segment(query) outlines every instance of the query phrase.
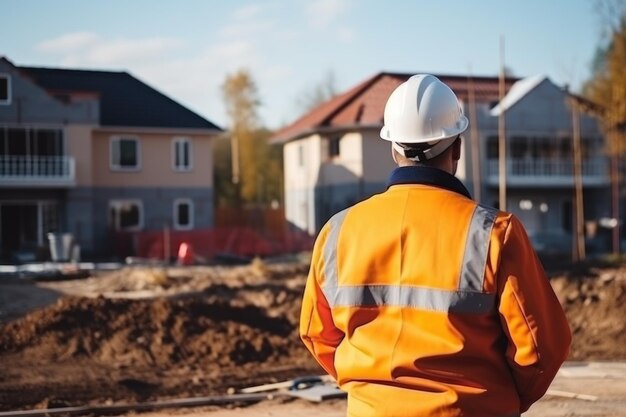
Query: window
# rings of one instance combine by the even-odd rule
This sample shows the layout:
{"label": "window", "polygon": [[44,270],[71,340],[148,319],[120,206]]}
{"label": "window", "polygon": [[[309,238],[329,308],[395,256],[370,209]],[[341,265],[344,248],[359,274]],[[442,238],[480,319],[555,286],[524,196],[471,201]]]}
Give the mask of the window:
{"label": "window", "polygon": [[595,154],[600,153],[595,151],[594,147],[595,148],[593,140],[589,138],[581,138],[581,155],[582,159],[589,159]]}
{"label": "window", "polygon": [[521,159],[529,156],[529,149],[527,139],[526,137],[516,136],[511,137],[511,157],[514,159]]}
{"label": "window", "polygon": [[109,226],[116,231],[132,231],[141,230],[143,227],[143,206],[141,200],[114,200],[109,202]]}
{"label": "window", "polygon": [[194,225],[193,210],[193,201],[189,199],[178,199],[174,201],[174,228],[178,230],[187,230],[192,229]]}
{"label": "window", "polygon": [[126,137],[113,137],[111,140],[110,157],[110,165],[112,170],[136,170],[140,169],[140,146],[138,138]]}
{"label": "window", "polygon": [[11,80],[8,74],[0,74],[0,105],[11,105]]}
{"label": "window", "polygon": [[560,157],[564,159],[567,158],[571,158],[572,156],[572,142],[571,138],[567,137],[562,137],[559,144],[559,148]]}
{"label": "window", "polygon": [[28,127],[9,127],[0,125],[0,156],[63,156],[65,151],[63,131],[60,129],[43,129]]}
{"label": "window", "polygon": [[487,158],[490,159],[497,159],[499,156],[499,146],[498,137],[496,136],[490,136],[487,141]]}
{"label": "window", "polygon": [[176,171],[189,171],[192,169],[191,142],[189,138],[182,137],[178,137],[173,139],[172,145],[173,149],[172,153],[173,159],[173,169]]}
{"label": "window", "polygon": [[29,156],[29,151],[28,147],[29,143],[28,139],[29,135],[29,131],[27,129],[19,128],[6,128],[6,138],[7,140],[6,145],[7,151],[7,155],[16,156]]}
{"label": "window", "polygon": [[568,200],[562,202],[562,229],[568,232],[572,232],[573,228],[573,208],[572,201]]}
{"label": "window", "polygon": [[337,138],[331,138],[329,141],[329,157],[335,157],[340,155],[340,137],[335,137]]}
{"label": "window", "polygon": [[40,156],[59,156],[64,155],[62,131],[58,130],[42,129],[38,129],[33,137],[35,153]]}

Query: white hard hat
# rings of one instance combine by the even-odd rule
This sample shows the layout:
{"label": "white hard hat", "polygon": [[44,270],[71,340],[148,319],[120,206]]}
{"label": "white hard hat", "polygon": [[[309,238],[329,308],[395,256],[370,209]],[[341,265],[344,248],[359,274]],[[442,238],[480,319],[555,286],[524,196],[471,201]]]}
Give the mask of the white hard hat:
{"label": "white hard hat", "polygon": [[424,155],[420,150],[421,158],[410,158],[419,160],[430,159],[442,152],[461,134],[468,128],[468,119],[464,116],[457,98],[453,91],[435,76],[426,74],[419,74],[413,76],[394,90],[387,101],[384,112],[384,125],[380,133],[382,139],[394,142],[394,147],[401,152],[408,147],[399,145],[421,144],[432,145],[431,151]]}

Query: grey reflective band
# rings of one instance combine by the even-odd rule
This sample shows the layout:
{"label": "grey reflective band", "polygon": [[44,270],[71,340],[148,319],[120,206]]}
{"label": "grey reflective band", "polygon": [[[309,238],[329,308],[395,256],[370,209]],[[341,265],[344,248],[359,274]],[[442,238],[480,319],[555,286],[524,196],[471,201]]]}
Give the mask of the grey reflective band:
{"label": "grey reflective band", "polygon": [[472,314],[483,314],[492,311],[495,301],[495,294],[482,292],[486,262],[489,254],[490,237],[498,210],[477,204],[471,219],[462,264],[458,290],[447,290],[413,286],[389,285],[338,285],[337,247],[340,230],[346,215],[347,209],[334,215],[329,221],[329,232],[323,250],[325,283],[322,290],[330,307],[345,306],[373,307],[378,306],[397,306],[441,312]]}
{"label": "grey reflective band", "polygon": [[366,285],[362,286],[342,286],[337,288],[332,306],[359,306],[364,307],[387,306],[396,306],[443,312],[474,314],[487,313],[493,309],[495,294],[434,289],[430,288],[392,285]]}
{"label": "grey reflective band", "polygon": [[489,252],[489,246],[491,233],[497,214],[497,209],[492,208],[480,205],[477,205],[473,213],[467,237],[462,264],[461,275],[459,281],[459,290],[466,291],[482,292],[485,272],[485,267]]}
{"label": "grey reflective band", "polygon": [[329,224],[330,230],[323,250],[324,256],[324,268],[325,284],[321,291],[323,291],[328,303],[332,306],[334,303],[334,298],[338,280],[337,275],[337,246],[339,233],[348,209],[345,209],[331,217]]}

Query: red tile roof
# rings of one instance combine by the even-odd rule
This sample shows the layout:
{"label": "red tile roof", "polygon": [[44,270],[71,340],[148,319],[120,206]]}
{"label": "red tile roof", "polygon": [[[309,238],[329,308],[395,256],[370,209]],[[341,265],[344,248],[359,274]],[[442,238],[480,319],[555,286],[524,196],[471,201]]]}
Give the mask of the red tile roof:
{"label": "red tile roof", "polygon": [[[382,72],[366,80],[347,91],[332,98],[326,102],[308,112],[292,123],[278,130],[270,140],[274,143],[283,143],[320,130],[348,128],[356,126],[382,126],[384,107],[389,96],[396,87],[413,75],[404,73],[390,73]],[[485,102],[489,103],[498,101],[499,92],[498,77],[472,77],[476,102]],[[469,92],[468,76],[436,75],[454,91],[461,100],[467,101]],[[508,77],[505,84],[507,91],[517,79]]]}

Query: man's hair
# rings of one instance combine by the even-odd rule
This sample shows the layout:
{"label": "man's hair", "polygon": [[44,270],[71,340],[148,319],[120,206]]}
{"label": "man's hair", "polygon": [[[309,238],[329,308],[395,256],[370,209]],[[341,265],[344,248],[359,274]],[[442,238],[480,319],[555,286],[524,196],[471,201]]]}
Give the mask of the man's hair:
{"label": "man's hair", "polygon": [[394,148],[392,148],[392,152],[394,153],[396,161],[397,161],[398,165],[403,166],[431,166],[442,155],[439,155],[431,160],[427,160],[422,162],[412,160],[403,155]]}
{"label": "man's hair", "polygon": [[[438,166],[444,155],[452,149],[457,140],[461,137],[459,135],[453,143],[440,154],[429,160],[417,161],[410,159],[399,152],[394,148],[391,148],[396,158],[398,165],[409,166],[429,166],[433,167]],[[433,145],[422,144],[402,143],[401,146],[409,151],[410,154],[412,150],[419,152],[426,150]]]}

